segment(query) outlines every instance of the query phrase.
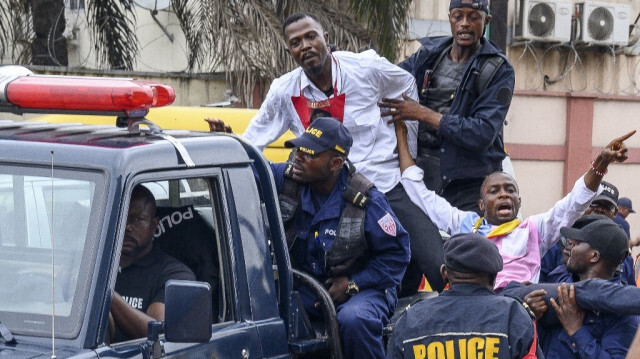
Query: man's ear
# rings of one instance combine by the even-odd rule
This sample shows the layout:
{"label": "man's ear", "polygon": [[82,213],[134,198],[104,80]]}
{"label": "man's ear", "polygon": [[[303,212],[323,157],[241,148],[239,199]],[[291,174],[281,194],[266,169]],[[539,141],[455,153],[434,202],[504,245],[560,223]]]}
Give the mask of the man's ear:
{"label": "man's ear", "polygon": [[489,24],[492,18],[491,15],[487,14],[485,18],[485,19],[483,27],[482,36],[484,37],[486,33],[487,27]]}
{"label": "man's ear", "polygon": [[445,284],[449,284],[448,275],[448,274],[445,264],[441,265],[440,270],[441,277],[442,277]]}
{"label": "man's ear", "polygon": [[479,199],[478,202],[478,206],[482,213],[483,212],[485,211],[485,207],[483,199]]}
{"label": "man's ear", "polygon": [[485,18],[485,22],[484,25],[485,27],[488,26],[491,21],[492,17],[491,15],[487,14]]}
{"label": "man's ear", "polygon": [[601,255],[598,250],[593,250],[589,262],[593,263],[597,263],[601,259]]}
{"label": "man's ear", "polygon": [[341,156],[335,156],[331,161],[331,171],[340,171],[344,163],[344,158]]}
{"label": "man's ear", "polygon": [[323,35],[324,37],[325,43],[328,44],[329,42],[329,35],[327,31],[325,31]]}

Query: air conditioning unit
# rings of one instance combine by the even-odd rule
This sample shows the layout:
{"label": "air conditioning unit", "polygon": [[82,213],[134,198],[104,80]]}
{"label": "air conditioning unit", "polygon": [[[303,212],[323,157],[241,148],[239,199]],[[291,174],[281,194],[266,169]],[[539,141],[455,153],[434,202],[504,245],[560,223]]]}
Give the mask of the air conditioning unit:
{"label": "air conditioning unit", "polygon": [[563,42],[569,42],[571,39],[571,29],[572,5],[571,1],[530,0],[520,0],[516,2],[519,5],[516,10],[516,20],[514,23],[514,41]]}
{"label": "air conditioning unit", "polygon": [[591,45],[615,46],[627,46],[629,38],[630,12],[630,6],[626,4],[595,2],[585,2],[576,4],[576,15],[578,18],[578,28],[577,41]]}

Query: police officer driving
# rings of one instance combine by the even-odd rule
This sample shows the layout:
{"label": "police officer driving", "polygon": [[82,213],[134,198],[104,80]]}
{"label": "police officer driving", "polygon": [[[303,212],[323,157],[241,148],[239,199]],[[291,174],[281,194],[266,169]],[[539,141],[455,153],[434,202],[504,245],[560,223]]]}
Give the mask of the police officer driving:
{"label": "police officer driving", "polygon": [[[328,117],[320,117],[313,122],[300,137],[284,143],[288,147],[293,147],[297,150],[293,163],[271,164],[278,192],[292,264],[296,268],[309,274],[325,285],[335,304],[345,358],[384,358],[382,331],[396,306],[396,288],[400,283],[410,258],[409,239],[408,235],[395,216],[384,195],[362,176],[352,170],[346,159],[353,141],[349,132],[338,120]],[[321,318],[320,310],[315,305],[317,300],[310,290],[303,287],[298,289],[304,306],[312,320]]]}

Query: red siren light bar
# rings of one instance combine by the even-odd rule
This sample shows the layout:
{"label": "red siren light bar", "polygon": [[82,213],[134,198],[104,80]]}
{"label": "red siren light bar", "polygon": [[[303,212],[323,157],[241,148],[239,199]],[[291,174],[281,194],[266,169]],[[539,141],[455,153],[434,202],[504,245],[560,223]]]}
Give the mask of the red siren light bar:
{"label": "red siren light bar", "polygon": [[81,77],[36,75],[5,76],[0,72],[0,107],[2,102],[13,107],[17,107],[18,112],[38,112],[109,113],[124,114],[131,117],[143,117],[151,107],[159,107],[169,105],[175,101],[175,91],[169,86],[142,80],[115,78]]}

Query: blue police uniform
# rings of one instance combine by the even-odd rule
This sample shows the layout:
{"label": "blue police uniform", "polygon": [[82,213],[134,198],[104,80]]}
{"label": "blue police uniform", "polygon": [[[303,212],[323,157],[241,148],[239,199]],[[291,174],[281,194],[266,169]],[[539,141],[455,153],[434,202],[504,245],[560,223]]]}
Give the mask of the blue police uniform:
{"label": "blue police uniform", "polygon": [[[543,257],[541,261],[540,279],[539,280],[540,283],[560,283],[568,273],[562,262],[562,252],[564,248],[560,242],[558,242],[552,247],[551,247]],[[636,282],[634,268],[633,259],[631,256],[627,256],[623,262],[621,268],[621,272],[616,272],[613,278],[620,278],[624,284],[636,286]]]}
{"label": "blue police uniform", "polygon": [[616,223],[624,230],[627,235],[628,238],[630,238],[630,226],[629,224],[623,216],[619,213],[617,213],[612,220]]}
{"label": "blue police uniform", "polygon": [[[371,188],[369,195],[370,201],[366,209],[364,231],[369,253],[364,269],[353,274],[350,278],[358,285],[360,292],[336,307],[345,358],[384,358],[384,349],[382,339],[382,331],[394,311],[397,300],[395,287],[399,285],[410,258],[409,237],[393,213],[384,195],[375,188]],[[322,283],[329,278],[325,269],[325,255],[335,240],[341,214],[345,206],[345,200],[342,196],[348,184],[348,171],[344,168],[331,193],[326,196],[313,192],[308,184],[301,187],[300,209],[296,223],[296,239],[290,251],[290,256],[298,262],[302,270],[310,274]],[[300,288],[300,295],[305,308],[312,317],[320,315],[319,310],[314,305],[316,300],[307,288]],[[278,192],[282,191],[286,164],[271,164]]]}
{"label": "blue police uniform", "polygon": [[[579,358],[583,359],[592,358],[624,358],[632,341],[638,326],[638,320],[636,316],[612,314],[593,311],[586,311],[582,327],[570,337],[561,325],[556,325],[549,327],[539,326],[540,345],[546,358]],[[612,283],[620,284],[620,278],[608,281]],[[564,279],[568,284],[573,281],[571,276]]]}
{"label": "blue police uniform", "polygon": [[[633,286],[636,286],[636,282],[634,277],[635,273],[633,267],[633,260],[631,256],[626,257],[621,266],[621,272],[615,272],[613,279],[617,279],[620,283]],[[545,276],[544,280],[542,280],[542,273],[541,276],[540,283],[559,283],[567,281],[566,277],[571,277],[571,274],[567,270],[565,265],[561,262],[562,254],[560,250],[558,260],[559,264]],[[547,258],[546,255],[542,259]],[[555,245],[552,249],[556,247]]]}
{"label": "blue police uniform", "polygon": [[562,265],[562,252],[564,248],[561,242],[562,241],[558,241],[547,251],[541,260],[541,264],[539,282],[544,283],[550,282],[551,283],[557,282],[559,281],[550,279],[549,280],[549,276],[558,266]]}
{"label": "blue police uniform", "polygon": [[634,265],[634,261],[632,256],[627,256],[623,262],[621,266],[621,272],[615,274],[620,276],[622,280],[625,284],[635,286],[637,285],[635,276]]}
{"label": "blue police uniform", "polygon": [[422,301],[413,305],[398,321],[394,329],[388,348],[387,359],[410,358],[522,358],[531,348],[534,336],[533,321],[522,305],[512,298],[497,295],[492,291],[477,284],[465,283],[456,283],[448,290],[441,293],[438,297]]}

